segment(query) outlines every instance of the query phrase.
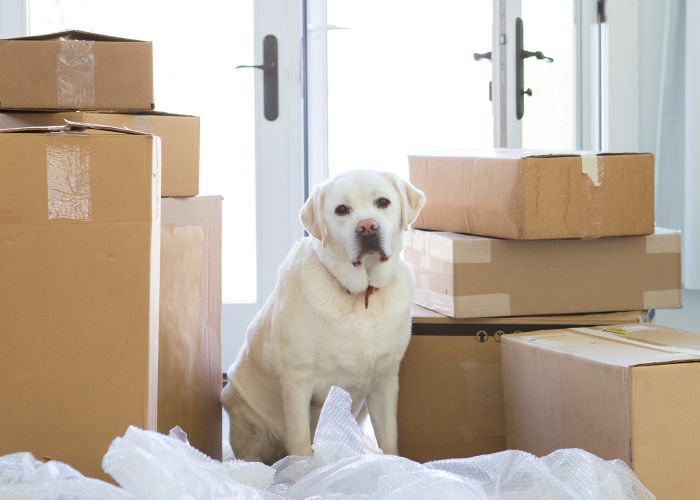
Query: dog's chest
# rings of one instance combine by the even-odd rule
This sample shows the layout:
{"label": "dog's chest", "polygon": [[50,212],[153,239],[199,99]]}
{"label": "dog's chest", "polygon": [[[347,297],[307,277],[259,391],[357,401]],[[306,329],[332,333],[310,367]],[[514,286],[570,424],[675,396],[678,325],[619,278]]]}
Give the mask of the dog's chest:
{"label": "dog's chest", "polygon": [[359,388],[372,385],[377,377],[382,377],[395,371],[400,361],[406,346],[410,332],[399,327],[396,321],[390,321],[369,317],[357,317],[350,315],[346,320],[324,335],[324,340],[320,346],[319,369],[321,377],[332,379],[336,385]]}

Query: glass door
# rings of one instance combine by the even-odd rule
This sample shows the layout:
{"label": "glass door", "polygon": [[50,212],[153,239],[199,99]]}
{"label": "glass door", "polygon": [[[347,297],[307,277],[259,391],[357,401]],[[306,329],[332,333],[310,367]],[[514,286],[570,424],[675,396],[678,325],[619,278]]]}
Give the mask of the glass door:
{"label": "glass door", "polygon": [[583,11],[593,20],[596,6],[594,0],[484,0],[468,2],[456,0],[421,1],[307,0],[309,181],[311,185],[350,168],[373,168],[390,170],[407,177],[407,155],[418,152],[505,147],[523,147],[533,149],[570,149],[594,147],[584,129],[590,121],[589,61],[582,56],[590,55],[591,33],[581,23]]}
{"label": "glass door", "polygon": [[[493,121],[492,104],[489,99],[492,68],[488,59],[475,60],[474,52],[490,52],[492,32],[492,0],[466,2],[459,0],[411,1],[399,0],[312,0],[308,2],[309,58],[309,164],[316,177],[331,176],[349,169],[368,168],[393,171],[407,177],[407,155],[413,152],[491,147],[493,140]],[[325,122],[326,128],[313,127],[314,122]],[[326,50],[316,58],[319,46]]]}

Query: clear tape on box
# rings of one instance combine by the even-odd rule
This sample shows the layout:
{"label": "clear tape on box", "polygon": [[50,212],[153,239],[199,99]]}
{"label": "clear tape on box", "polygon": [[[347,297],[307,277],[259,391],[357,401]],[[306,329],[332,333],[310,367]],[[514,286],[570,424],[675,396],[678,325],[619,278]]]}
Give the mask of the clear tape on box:
{"label": "clear tape on box", "polygon": [[541,458],[519,451],[509,451],[472,458],[445,460],[420,464],[401,457],[382,454],[373,438],[364,434],[352,416],[350,395],[341,389],[333,388],[324,404],[315,435],[313,457],[288,457],[271,466],[234,460],[219,462],[211,459],[188,445],[183,432],[176,429],[168,436],[131,427],[123,436],[114,440],[103,460],[103,468],[120,484],[122,490],[94,479],[85,478],[68,466],[55,462],[41,463],[26,453],[0,457],[0,498],[28,498],[86,500],[90,498],[167,500],[180,498],[197,499],[255,499],[272,500],[285,498],[364,499],[544,499],[654,499],[653,495],[642,485],[628,466],[620,460],[606,461],[582,450],[560,450]]}
{"label": "clear tape on box", "polygon": [[59,106],[78,109],[95,107],[95,79],[94,75],[95,59],[93,48],[93,41],[85,40],[69,40],[62,38],[57,56],[56,72],[57,80],[57,99]]}

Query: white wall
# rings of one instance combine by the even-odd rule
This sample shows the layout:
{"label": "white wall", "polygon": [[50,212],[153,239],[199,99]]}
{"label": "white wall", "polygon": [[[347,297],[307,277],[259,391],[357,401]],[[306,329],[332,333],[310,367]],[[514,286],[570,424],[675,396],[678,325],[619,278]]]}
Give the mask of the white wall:
{"label": "white wall", "polygon": [[27,35],[26,10],[26,0],[0,0],[0,38],[11,38]]}
{"label": "white wall", "polygon": [[662,57],[663,34],[666,4],[666,0],[609,0],[607,4],[608,14],[607,34],[608,50],[607,68],[608,72],[608,105],[607,110],[608,138],[607,149],[613,151],[643,151],[656,152],[656,142]]}
{"label": "white wall", "polygon": [[656,153],[657,127],[661,73],[664,22],[665,18],[666,0],[638,0],[639,8],[638,26],[639,96],[639,149]]}

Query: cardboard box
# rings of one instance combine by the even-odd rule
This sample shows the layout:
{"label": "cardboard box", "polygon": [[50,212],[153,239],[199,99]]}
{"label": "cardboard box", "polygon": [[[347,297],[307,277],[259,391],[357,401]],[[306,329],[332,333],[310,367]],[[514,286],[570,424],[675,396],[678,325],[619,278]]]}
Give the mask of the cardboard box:
{"label": "cardboard box", "polygon": [[79,31],[65,31],[46,35],[0,40],[0,109],[70,109],[148,110],[154,108],[153,89],[152,43],[113,37]]}
{"label": "cardboard box", "polygon": [[221,384],[221,197],[197,197],[180,199],[164,198],[162,204],[160,319],[158,407],[158,431],[167,434],[176,424],[187,433],[190,444],[215,459],[221,460],[222,449],[220,392]]}
{"label": "cardboard box", "polygon": [[103,130],[88,134],[79,127],[66,127],[49,132],[37,130],[0,134],[0,335],[3,341],[0,350],[0,455],[21,451],[66,462],[87,475],[106,478],[101,469],[101,460],[111,441],[131,424],[156,430],[157,412],[160,200],[158,139],[150,135]]}
{"label": "cardboard box", "polygon": [[459,320],[446,317],[416,306],[413,312],[413,334],[400,369],[400,385],[398,411],[399,448],[401,455],[420,462],[441,459],[468,457],[506,450],[505,418],[501,370],[500,339],[511,332],[559,328],[565,325],[595,325],[615,323],[632,323],[650,319],[651,314],[641,311],[570,316],[558,316],[463,319]]}
{"label": "cardboard box", "polygon": [[627,153],[622,154],[604,153],[560,152],[550,153],[512,149],[496,149],[460,153],[411,156],[409,162],[411,182],[426,194],[426,204],[412,227],[515,239],[585,238],[590,237],[652,234],[654,227],[654,155]]}
{"label": "cardboard box", "polygon": [[416,303],[452,317],[487,317],[679,308],[681,304],[680,249],[680,232],[657,228],[654,235],[601,238],[585,240],[551,240],[529,241],[505,240],[461,234],[414,230],[407,233],[404,256],[414,269],[416,284]]}
{"label": "cardboard box", "polygon": [[129,114],[117,113],[72,111],[52,113],[40,112],[14,112],[0,113],[0,129],[32,126],[63,125],[65,120],[99,124],[132,129],[154,134],[161,138],[162,196],[197,196],[199,189],[199,166],[200,122],[198,117],[157,112],[145,112]]}
{"label": "cardboard box", "polygon": [[697,422],[700,409],[700,335],[650,324],[627,326],[584,328],[520,334],[504,337],[501,347],[505,404],[507,442],[509,448],[520,449],[542,456],[560,448],[582,448],[608,460],[621,458],[631,466],[644,484],[660,499],[681,499],[700,498],[700,483],[696,480],[700,465],[700,427]]}

